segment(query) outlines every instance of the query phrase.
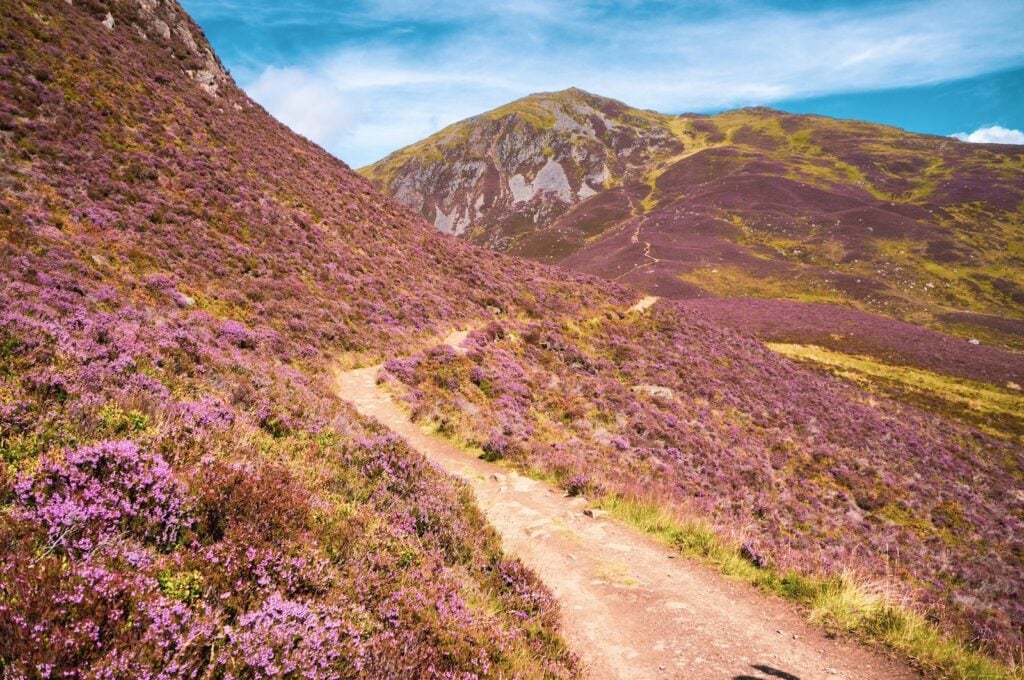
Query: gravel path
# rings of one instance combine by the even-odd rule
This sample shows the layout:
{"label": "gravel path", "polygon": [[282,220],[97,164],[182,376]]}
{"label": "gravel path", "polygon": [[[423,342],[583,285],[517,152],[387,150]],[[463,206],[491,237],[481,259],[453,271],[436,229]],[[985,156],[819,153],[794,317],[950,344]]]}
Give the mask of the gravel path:
{"label": "gravel path", "polygon": [[[468,455],[448,442],[424,432],[376,382],[379,365],[338,373],[337,392],[361,413],[385,424],[441,469],[466,481],[475,493],[480,508],[502,537],[505,552],[516,556],[537,573],[557,597],[562,609],[563,633],[592,678],[692,678],[788,680],[890,679],[919,677],[911,669],[851,642],[828,639],[822,631],[808,624],[793,605],[726,578],[703,565],[682,557],[649,537],[613,520],[585,515],[586,500],[567,497],[558,489]],[[454,333],[445,340],[455,347],[465,339],[465,332]],[[647,297],[632,308],[640,312],[656,300]]]}

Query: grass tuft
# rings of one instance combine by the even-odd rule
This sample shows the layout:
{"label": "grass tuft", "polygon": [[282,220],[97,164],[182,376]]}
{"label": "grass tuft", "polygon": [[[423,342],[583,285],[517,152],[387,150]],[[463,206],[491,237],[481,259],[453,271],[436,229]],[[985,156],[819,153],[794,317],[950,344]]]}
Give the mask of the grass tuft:
{"label": "grass tuft", "polygon": [[832,632],[852,635],[866,641],[881,643],[908,657],[928,674],[955,679],[1024,680],[1024,669],[1003,664],[972,649],[966,642],[944,635],[885,586],[863,579],[851,571],[834,576],[812,576],[755,565],[743,552],[740,544],[725,539],[706,521],[674,512],[655,502],[615,495],[608,495],[594,501],[595,506],[608,512],[611,516],[676,548],[684,555],[695,558],[714,567],[723,574],[747,582],[763,591],[803,605],[808,610],[808,619]]}

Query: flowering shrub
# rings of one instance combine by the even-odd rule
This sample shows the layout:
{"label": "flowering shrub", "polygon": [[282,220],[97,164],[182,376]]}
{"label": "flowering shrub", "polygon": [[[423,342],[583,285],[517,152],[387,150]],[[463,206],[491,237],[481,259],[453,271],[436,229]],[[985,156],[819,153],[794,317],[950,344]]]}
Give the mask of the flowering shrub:
{"label": "flowering shrub", "polygon": [[228,320],[221,323],[219,330],[221,337],[231,344],[243,349],[251,349],[255,346],[253,337],[244,324],[234,320]]}
{"label": "flowering shrub", "polygon": [[[892,567],[935,597],[950,592],[949,610],[1007,649],[1020,622],[1020,510],[1007,469],[1020,470],[1019,456],[974,433],[888,404],[869,406],[855,393],[775,358],[754,343],[669,310],[639,320],[591,319],[598,312],[628,306],[634,294],[618,286],[481,251],[439,235],[327,154],[270,119],[227,80],[210,96],[181,70],[206,65],[202,34],[174,3],[158,3],[159,20],[176,28],[168,39],[132,3],[42,1],[6,4],[0,30],[0,352],[0,517],[0,615],[0,670],[10,676],[248,677],[283,673],[371,677],[574,676],[580,669],[557,636],[555,602],[534,576],[504,556],[466,488],[436,471],[400,441],[354,415],[333,395],[329,372],[339,352],[370,360],[398,356],[427,339],[500,309],[505,320],[470,338],[465,356],[443,349],[387,364],[422,417],[442,419],[513,462],[541,466],[564,479],[583,472],[591,489],[649,489],[678,504],[693,503],[725,526],[754,524],[759,556],[808,569],[862,563],[878,572]],[[642,385],[666,387],[669,398],[631,389]],[[113,32],[99,23],[109,9],[116,20]]]}
{"label": "flowering shrub", "polygon": [[587,491],[590,484],[589,477],[585,474],[580,473],[570,477],[564,485],[568,496],[578,496],[583,494]]}
{"label": "flowering shrub", "polygon": [[165,548],[172,546],[186,520],[183,512],[181,495],[167,463],[158,456],[142,452],[135,443],[128,441],[109,441],[67,452],[63,460],[45,459],[33,474],[25,475],[15,483],[14,488],[21,509],[19,514],[46,529],[49,543],[48,548],[78,554],[93,550],[113,532],[126,533]]}
{"label": "flowering shrub", "polygon": [[836,573],[849,568],[883,578],[895,577],[936,617],[1010,656],[1019,644],[1022,623],[1024,506],[1005,471],[1024,469],[1020,450],[1011,445],[923,411],[869,396],[834,379],[798,367],[755,342],[710,325],[687,304],[677,306],[663,301],[643,316],[603,316],[587,322],[509,322],[503,339],[476,332],[466,342],[474,349],[456,360],[460,381],[434,380],[439,353],[427,352],[408,358],[389,384],[407,399],[418,417],[445,424],[447,431],[481,447],[486,458],[502,458],[558,477],[569,494],[611,492],[656,501],[711,518],[723,532],[745,538],[744,551],[750,561],[814,573]]}
{"label": "flowering shrub", "polygon": [[335,613],[325,606],[284,599],[278,593],[272,593],[259,608],[243,615],[227,632],[224,646],[220,649],[216,663],[223,666],[229,677],[239,673],[255,678],[355,676],[362,667],[360,630],[351,624],[346,623],[340,612]]}
{"label": "flowering shrub", "polygon": [[499,576],[505,592],[503,599],[514,615],[523,619],[532,619],[553,624],[557,622],[557,606],[552,596],[531,572],[524,568],[520,562],[511,560],[502,560],[496,566],[496,572]]}
{"label": "flowering shrub", "polygon": [[[573,676],[579,666],[558,638],[554,606],[530,609],[515,592],[529,582],[537,599],[547,592],[524,571],[516,586],[501,580],[494,565],[506,559],[465,488],[431,468],[403,444],[353,414],[333,394],[328,375],[338,353],[391,357],[456,323],[488,316],[488,304],[512,311],[542,307],[569,312],[629,295],[622,289],[578,291],[589,279],[479,254],[387,201],[341,163],[271,119],[226,79],[211,96],[182,70],[208,67],[202,33],[174,2],[156,3],[153,16],[128,3],[40,1],[5,8],[0,30],[0,327],[0,632],[0,676],[31,677],[473,676]],[[101,23],[109,10],[116,21],[112,31]],[[167,39],[153,17],[173,28]]]}

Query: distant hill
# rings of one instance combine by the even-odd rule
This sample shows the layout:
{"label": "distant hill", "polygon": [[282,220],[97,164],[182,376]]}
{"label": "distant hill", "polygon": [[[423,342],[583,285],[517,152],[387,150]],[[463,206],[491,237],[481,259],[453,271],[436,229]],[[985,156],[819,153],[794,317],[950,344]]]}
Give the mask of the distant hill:
{"label": "distant hill", "polygon": [[1024,319],[1024,146],[970,144],[874,124],[753,108],[707,116],[688,114],[673,116],[635,109],[617,101],[572,89],[533,95],[450,127],[361,170],[377,185],[445,230],[487,247],[602,276],[668,297],[747,296],[837,303],[1020,348]]}

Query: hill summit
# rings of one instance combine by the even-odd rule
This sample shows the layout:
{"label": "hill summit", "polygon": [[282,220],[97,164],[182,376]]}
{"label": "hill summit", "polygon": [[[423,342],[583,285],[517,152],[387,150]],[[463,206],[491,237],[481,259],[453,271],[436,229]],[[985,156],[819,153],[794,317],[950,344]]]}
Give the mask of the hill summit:
{"label": "hill summit", "polygon": [[1024,146],[969,144],[868,123],[786,113],[758,106],[714,115],[669,115],[635,109],[617,101],[572,89],[532,95],[453,125],[362,170],[375,184],[446,231],[481,245],[621,281],[658,295],[680,298],[725,295],[836,303],[1018,347],[1024,324],[1024,266]]}
{"label": "hill summit", "polygon": [[572,88],[563,91],[535,94],[455,124],[362,170],[365,174],[405,204],[421,212],[443,231],[460,235],[499,250],[515,250],[516,238],[526,231],[541,231],[570,207],[612,186],[639,181],[656,160],[679,153],[685,148],[669,126],[670,118],[653,112],[637,110],[617,101]]}

